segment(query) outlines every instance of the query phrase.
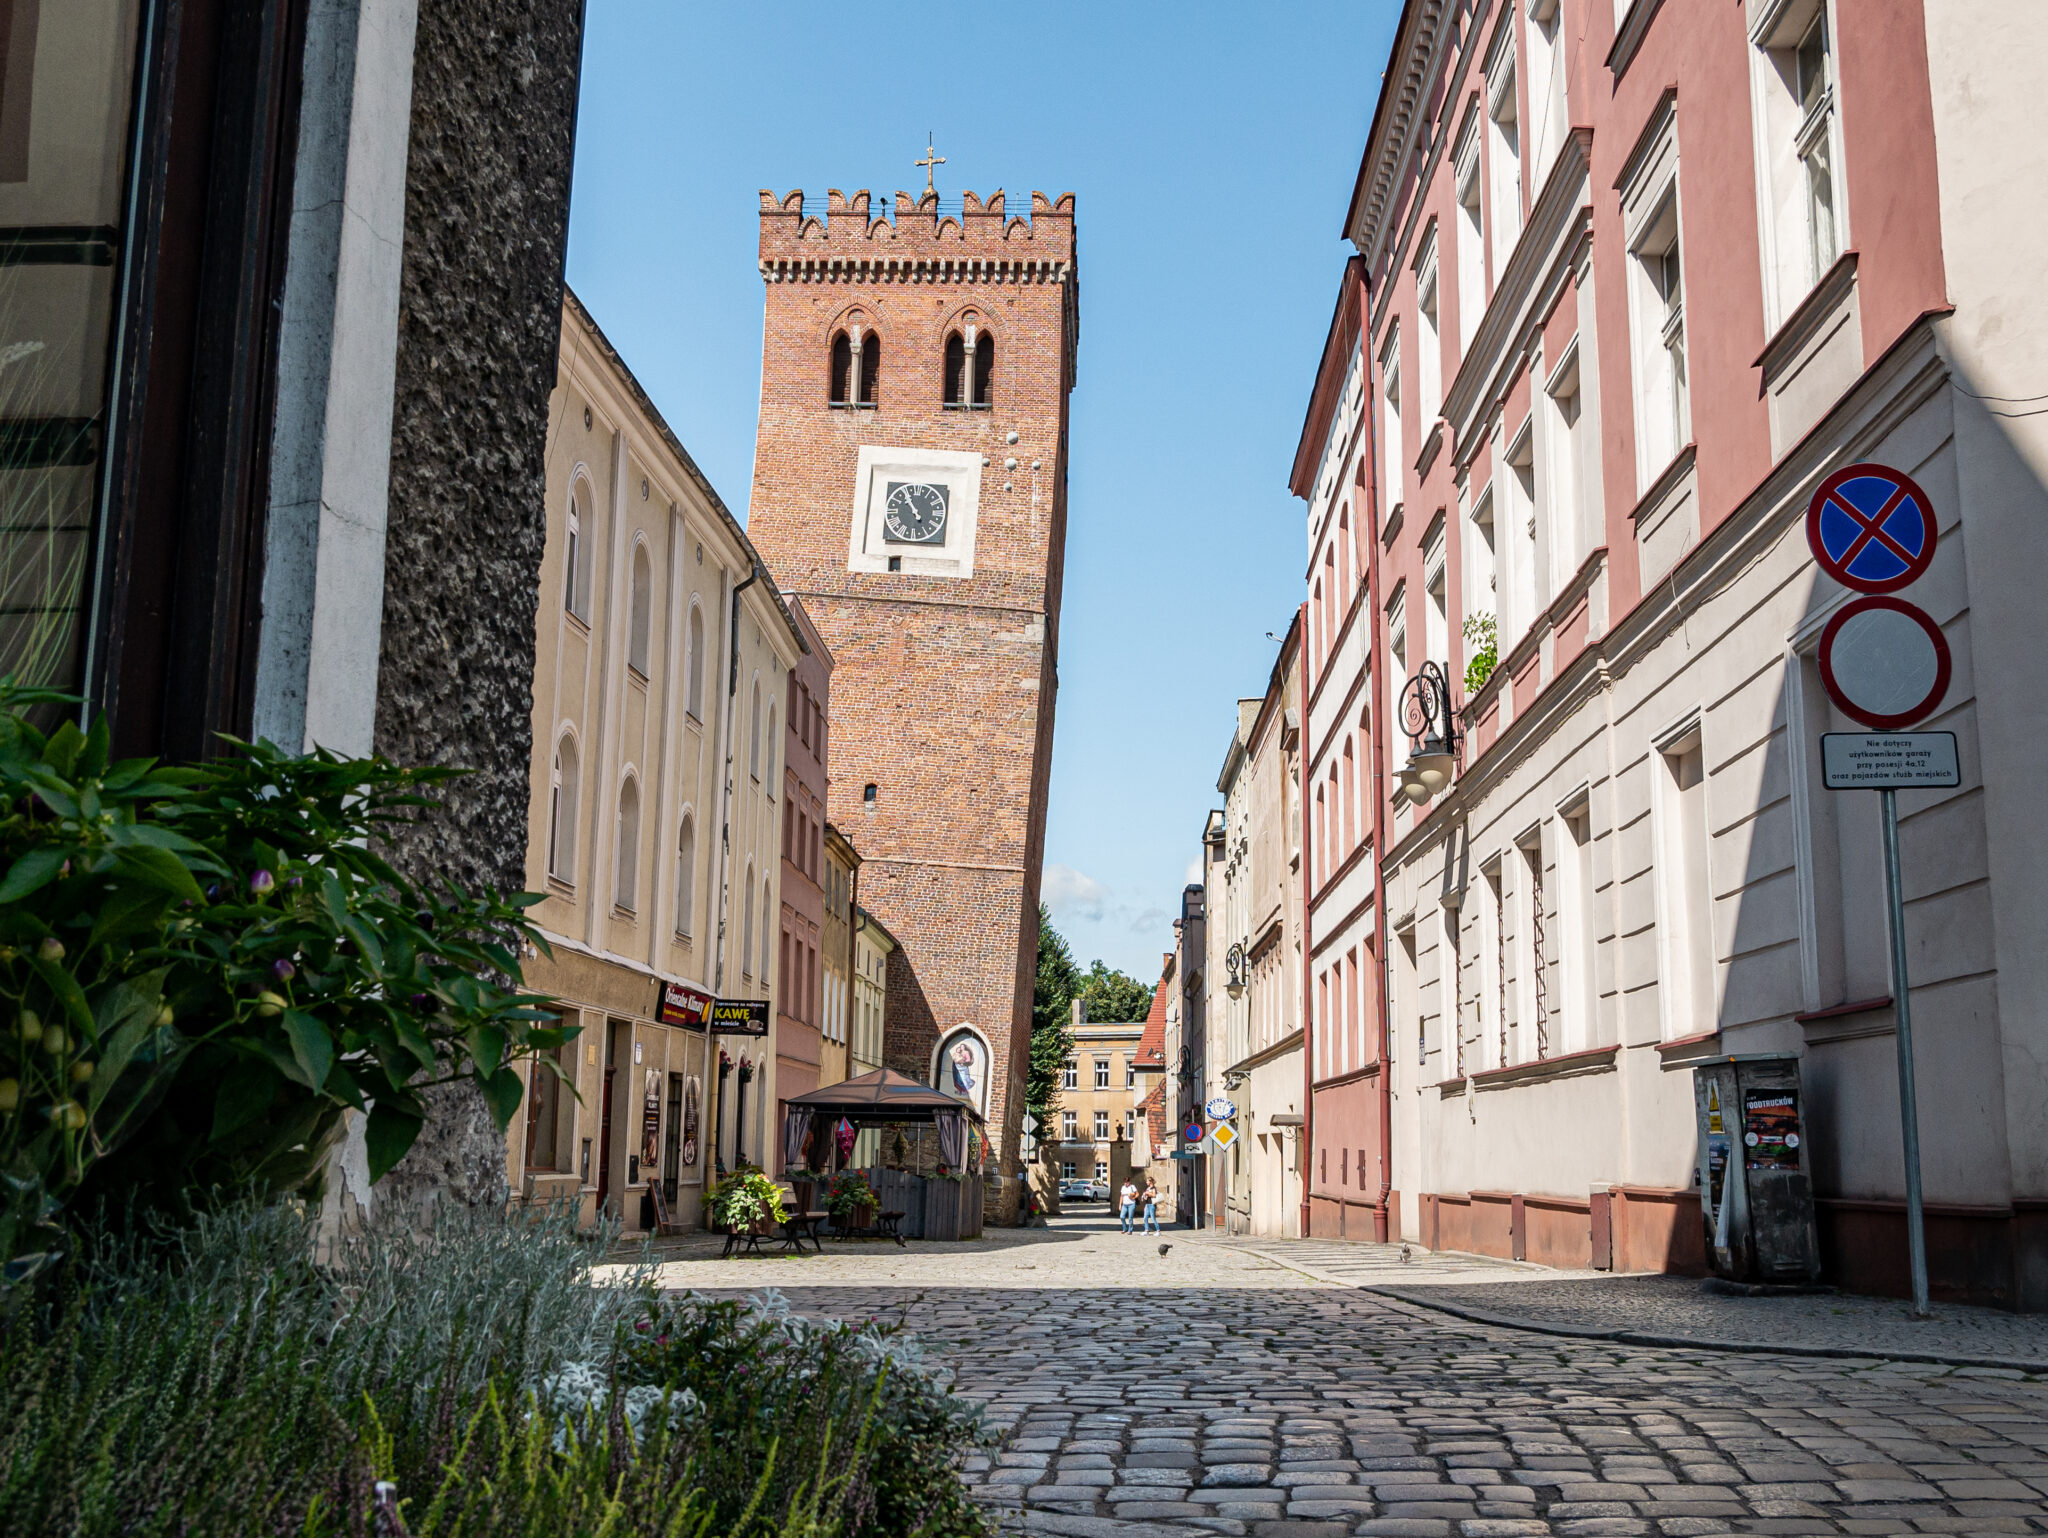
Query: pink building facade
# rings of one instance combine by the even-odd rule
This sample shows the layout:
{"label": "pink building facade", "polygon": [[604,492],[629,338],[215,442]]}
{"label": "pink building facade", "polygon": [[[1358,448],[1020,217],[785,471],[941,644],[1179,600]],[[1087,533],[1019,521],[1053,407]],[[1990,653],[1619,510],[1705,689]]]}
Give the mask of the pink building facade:
{"label": "pink building facade", "polygon": [[[2048,14],[2022,0],[1955,7],[1900,0],[1408,0],[1346,221],[1355,248],[1294,473],[1310,514],[1309,753],[1311,805],[1310,1004],[1316,1228],[1355,1233],[1360,1219],[1428,1245],[1619,1269],[1698,1269],[1704,1261],[1689,1069],[1703,1057],[1765,1052],[1800,1056],[1825,1267],[1850,1287],[1904,1290],[1903,1176],[1876,796],[1822,788],[1818,735],[1848,728],[1821,689],[1815,653],[1822,627],[1850,595],[1815,568],[1802,535],[1806,502],[1831,470],[1873,459],[1910,473],[1935,502],[1942,545],[1908,594],[1941,624],[1957,665],[1933,728],[1958,733],[1963,786],[1900,797],[1930,1251],[1936,1295],[2048,1308],[2048,843],[2038,594],[2048,590],[2048,432],[2039,425],[2048,316],[2033,276],[2044,174],[2021,62],[2048,49]],[[1399,788],[1415,744],[1401,693],[1428,662],[1446,675],[1458,733],[1453,770],[1417,804]]]}

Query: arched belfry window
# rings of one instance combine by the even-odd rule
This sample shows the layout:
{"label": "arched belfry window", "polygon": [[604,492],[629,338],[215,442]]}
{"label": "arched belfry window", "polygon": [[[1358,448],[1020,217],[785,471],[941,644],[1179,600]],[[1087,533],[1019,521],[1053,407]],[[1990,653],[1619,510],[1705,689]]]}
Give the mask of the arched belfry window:
{"label": "arched belfry window", "polygon": [[847,405],[851,398],[852,346],[848,333],[841,331],[834,335],[831,346],[829,400],[832,405]]}
{"label": "arched belfry window", "polygon": [[964,403],[965,397],[963,393],[966,354],[963,336],[957,331],[949,334],[946,340],[944,366],[945,387],[944,402],[948,407],[956,407]]}
{"label": "arched belfry window", "polygon": [[877,386],[881,363],[881,343],[877,334],[871,331],[866,334],[861,344],[860,365],[857,386],[857,397],[860,405],[871,407],[877,405]]}
{"label": "arched belfry window", "polygon": [[992,406],[992,392],[995,357],[995,343],[992,335],[984,331],[979,335],[973,357],[973,391],[972,402],[975,407],[986,408]]}

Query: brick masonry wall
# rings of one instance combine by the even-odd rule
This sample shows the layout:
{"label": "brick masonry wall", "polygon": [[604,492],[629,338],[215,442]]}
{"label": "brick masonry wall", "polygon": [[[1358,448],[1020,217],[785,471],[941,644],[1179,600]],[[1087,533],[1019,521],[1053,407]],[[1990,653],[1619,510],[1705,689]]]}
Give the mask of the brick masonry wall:
{"label": "brick masonry wall", "polygon": [[[968,193],[965,219],[938,219],[934,205],[898,193],[896,222],[869,218],[869,195],[832,193],[824,221],[797,196],[762,195],[761,256],[766,284],[762,400],[749,532],[782,586],[800,595],[833,652],[829,815],[862,853],[861,898],[903,944],[890,963],[884,1058],[888,1066],[924,1079],[938,1036],[966,1021],[991,1042],[990,1117],[1006,1172],[1017,1168],[1055,701],[1064,537],[1067,412],[1078,330],[1072,197],[1034,196],[1031,220],[1007,217],[1000,194],[984,204]],[[864,444],[972,451],[984,455],[973,574],[965,579],[846,571],[859,448]],[[856,307],[882,343],[876,410],[834,410],[827,402],[830,338]],[[970,309],[997,349],[992,410],[944,410],[944,337]]]}

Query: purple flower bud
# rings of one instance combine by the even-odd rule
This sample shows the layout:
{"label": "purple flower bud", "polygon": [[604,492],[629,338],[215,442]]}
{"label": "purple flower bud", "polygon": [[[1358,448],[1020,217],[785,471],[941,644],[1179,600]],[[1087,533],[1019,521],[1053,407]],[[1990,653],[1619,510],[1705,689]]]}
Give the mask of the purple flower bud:
{"label": "purple flower bud", "polygon": [[268,869],[257,869],[249,879],[249,889],[259,895],[269,892],[275,886],[275,878]]}
{"label": "purple flower bud", "polygon": [[295,890],[303,886],[304,877],[294,875],[287,883],[288,887]]}
{"label": "purple flower bud", "polygon": [[295,975],[296,969],[288,959],[280,958],[273,962],[271,969],[273,976],[280,982],[290,981]]}
{"label": "purple flower bud", "polygon": [[205,897],[210,902],[218,900],[222,891],[220,883],[210,883],[205,890]]}

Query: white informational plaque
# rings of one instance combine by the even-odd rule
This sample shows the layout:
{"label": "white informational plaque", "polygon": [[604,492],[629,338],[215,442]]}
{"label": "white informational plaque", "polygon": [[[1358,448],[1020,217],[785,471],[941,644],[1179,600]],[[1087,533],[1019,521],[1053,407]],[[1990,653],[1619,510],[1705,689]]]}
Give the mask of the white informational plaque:
{"label": "white informational plaque", "polygon": [[1890,733],[1825,733],[1821,739],[1825,787],[1835,790],[1887,790],[1958,787],[1960,782],[1956,735],[1951,732],[1898,732]]}

